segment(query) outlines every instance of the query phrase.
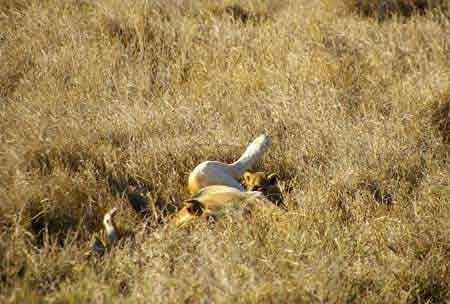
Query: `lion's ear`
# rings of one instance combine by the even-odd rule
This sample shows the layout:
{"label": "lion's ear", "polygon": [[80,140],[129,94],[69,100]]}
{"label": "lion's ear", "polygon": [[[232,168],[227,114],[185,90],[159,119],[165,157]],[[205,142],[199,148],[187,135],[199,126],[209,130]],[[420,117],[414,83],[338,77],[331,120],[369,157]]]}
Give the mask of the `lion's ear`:
{"label": "lion's ear", "polygon": [[195,216],[201,216],[204,212],[205,208],[203,204],[199,201],[194,199],[191,199],[184,202],[186,209],[189,213]]}
{"label": "lion's ear", "polygon": [[245,183],[248,184],[252,181],[251,180],[253,174],[249,172],[245,172],[243,176],[244,180]]}
{"label": "lion's ear", "polygon": [[267,178],[269,184],[273,185],[277,183],[278,181],[278,175],[275,173],[271,173]]}

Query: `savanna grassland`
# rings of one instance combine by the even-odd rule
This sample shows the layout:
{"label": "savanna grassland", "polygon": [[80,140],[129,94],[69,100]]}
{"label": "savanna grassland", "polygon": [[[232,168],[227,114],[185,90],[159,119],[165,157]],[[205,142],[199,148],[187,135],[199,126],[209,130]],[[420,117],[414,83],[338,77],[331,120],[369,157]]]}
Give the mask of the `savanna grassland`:
{"label": "savanna grassland", "polygon": [[[5,303],[377,303],[445,303],[450,300],[450,26],[448,1],[428,1],[250,0],[242,1],[172,0],[0,0],[0,302]],[[199,224],[192,229],[161,229],[187,196],[187,176],[197,163],[207,159],[230,161],[237,159],[251,140],[263,132],[270,135],[274,145],[256,169],[278,172],[289,212],[269,214],[253,214],[251,218],[229,217],[214,225]],[[99,258],[88,256],[95,235],[101,235],[103,214],[113,207],[119,207],[118,227],[135,235]]]}

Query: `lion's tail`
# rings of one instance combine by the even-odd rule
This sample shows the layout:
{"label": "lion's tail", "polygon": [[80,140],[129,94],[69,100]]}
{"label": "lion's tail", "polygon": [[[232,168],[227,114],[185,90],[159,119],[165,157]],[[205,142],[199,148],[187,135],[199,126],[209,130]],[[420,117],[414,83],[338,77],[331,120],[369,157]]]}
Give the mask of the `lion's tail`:
{"label": "lion's tail", "polygon": [[238,178],[243,175],[245,171],[249,170],[257,161],[261,159],[265,152],[267,151],[271,144],[271,140],[268,136],[263,134],[256,138],[247,148],[238,161],[237,161],[230,165],[233,169],[233,175]]}

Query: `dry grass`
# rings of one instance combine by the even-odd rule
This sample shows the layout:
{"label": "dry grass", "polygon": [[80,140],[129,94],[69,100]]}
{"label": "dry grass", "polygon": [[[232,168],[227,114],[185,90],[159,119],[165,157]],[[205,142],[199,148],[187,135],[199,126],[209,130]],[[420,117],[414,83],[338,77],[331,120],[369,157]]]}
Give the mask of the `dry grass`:
{"label": "dry grass", "polygon": [[[338,303],[440,303],[450,300],[450,192],[449,121],[450,29],[448,21],[426,7],[422,13],[381,23],[352,11],[348,1],[307,1],[109,0],[8,0],[0,3],[0,234],[0,299],[1,303],[82,302],[229,303],[291,302]],[[186,196],[187,175],[202,159],[236,160],[248,142],[262,132],[272,135],[274,146],[257,169],[278,172],[290,211],[284,214],[255,214],[249,219],[230,217],[212,227],[202,224],[192,230],[161,230],[161,226]],[[95,233],[100,232],[103,213],[114,206],[119,206],[119,227],[136,232],[136,236],[100,260],[85,258]]]}
{"label": "dry grass", "polygon": [[398,17],[411,17],[415,15],[422,15],[431,12],[441,14],[448,17],[449,16],[450,2],[447,0],[345,0],[344,2],[351,10],[355,10],[365,16],[375,17],[379,20],[382,21],[395,16]]}

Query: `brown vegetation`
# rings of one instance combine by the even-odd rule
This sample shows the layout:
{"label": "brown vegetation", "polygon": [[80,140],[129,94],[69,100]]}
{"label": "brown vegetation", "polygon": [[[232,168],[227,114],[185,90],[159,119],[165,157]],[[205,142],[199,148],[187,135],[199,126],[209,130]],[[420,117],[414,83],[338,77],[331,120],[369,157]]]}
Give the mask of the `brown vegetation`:
{"label": "brown vegetation", "polygon": [[[413,5],[408,18],[391,18],[389,22],[376,22],[373,6],[364,14],[365,1],[296,1],[254,0],[232,1],[187,0],[167,1],[72,0],[8,0],[0,2],[0,273],[0,303],[78,302],[232,303],[289,302],[440,303],[450,300],[450,173],[448,76],[450,72],[450,26],[446,16],[447,1],[428,1],[422,9],[417,1],[395,1]],[[278,173],[288,213],[256,213],[247,218],[229,217],[213,226],[200,223],[192,229],[160,229],[188,196],[185,185],[190,171],[203,160],[235,161],[252,138],[261,133],[272,135],[272,148],[255,170]],[[113,207],[118,207],[117,224],[120,229],[134,232],[134,239],[108,251],[102,259],[86,258],[95,234],[102,230],[102,216]]]}
{"label": "brown vegetation", "polygon": [[344,1],[350,9],[355,9],[363,15],[365,16],[376,17],[381,20],[395,16],[406,17],[410,17],[414,15],[423,14],[430,12],[436,12],[443,13],[448,16],[450,6],[450,2],[447,0],[346,0]]}

